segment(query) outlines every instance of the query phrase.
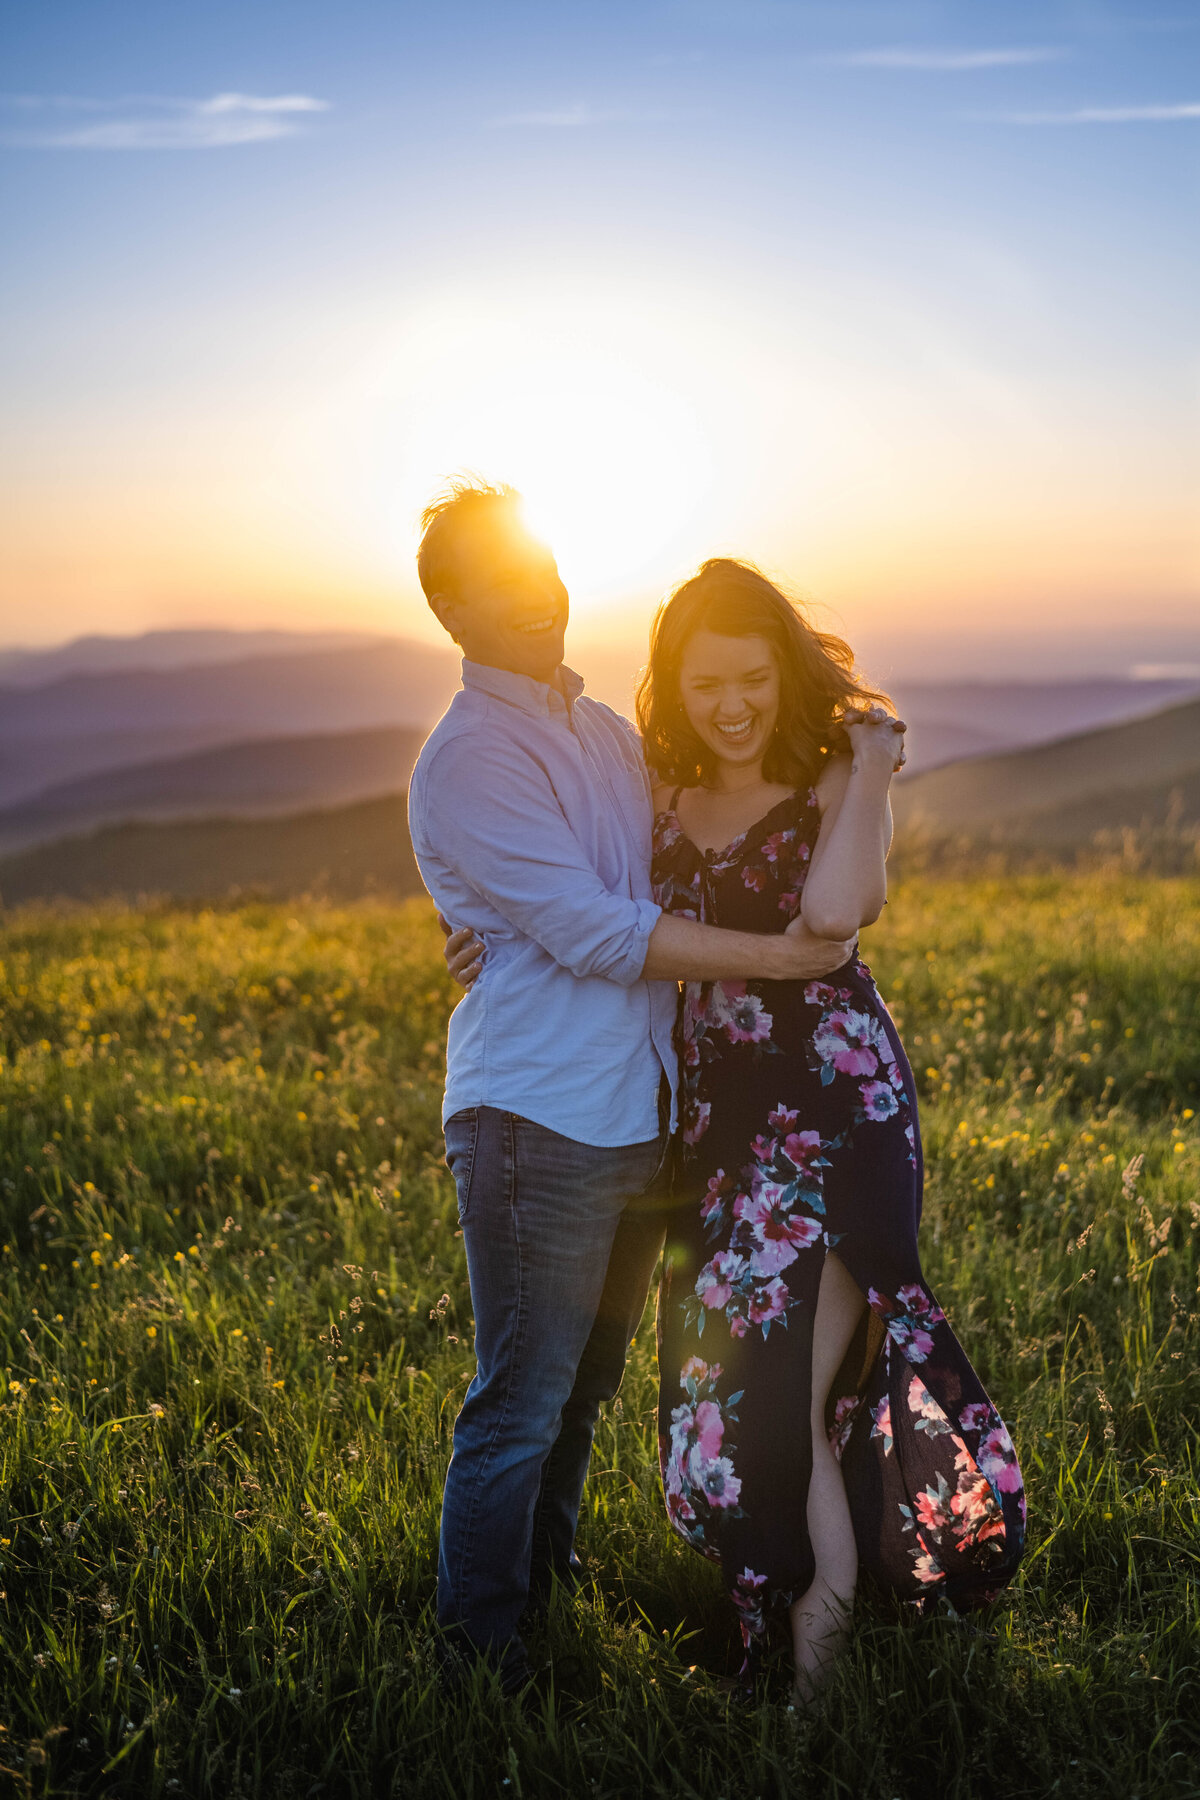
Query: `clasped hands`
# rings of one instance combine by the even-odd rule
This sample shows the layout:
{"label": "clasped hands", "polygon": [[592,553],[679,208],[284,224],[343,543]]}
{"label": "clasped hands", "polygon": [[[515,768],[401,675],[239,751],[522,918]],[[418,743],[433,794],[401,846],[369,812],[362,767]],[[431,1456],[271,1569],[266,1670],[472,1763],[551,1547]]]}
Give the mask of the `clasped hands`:
{"label": "clasped hands", "polygon": [[[845,710],[842,722],[846,730],[853,754],[870,753],[877,745],[879,754],[883,753],[884,747],[892,758],[892,772],[898,772],[907,761],[903,740],[907,725],[877,703],[865,708],[849,707]],[[899,755],[895,755],[897,734],[899,738]]]}

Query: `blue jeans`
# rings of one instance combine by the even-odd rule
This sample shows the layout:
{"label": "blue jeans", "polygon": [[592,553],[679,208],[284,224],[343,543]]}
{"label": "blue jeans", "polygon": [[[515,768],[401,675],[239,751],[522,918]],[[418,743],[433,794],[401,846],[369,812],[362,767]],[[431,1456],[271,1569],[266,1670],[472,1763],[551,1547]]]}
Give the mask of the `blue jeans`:
{"label": "blue jeans", "polygon": [[474,1310],[477,1369],[456,1422],[442,1509],[437,1616],[451,1643],[496,1662],[506,1686],[519,1685],[529,1670],[517,1623],[528,1601],[547,1595],[553,1578],[575,1583],[574,1534],[598,1410],[619,1388],[629,1343],[640,1320],[664,1231],[665,1217],[657,1179],[665,1161],[666,1137],[616,1149],[587,1146],[510,1113],[482,1106],[453,1115],[445,1127],[448,1163],[455,1179]]}

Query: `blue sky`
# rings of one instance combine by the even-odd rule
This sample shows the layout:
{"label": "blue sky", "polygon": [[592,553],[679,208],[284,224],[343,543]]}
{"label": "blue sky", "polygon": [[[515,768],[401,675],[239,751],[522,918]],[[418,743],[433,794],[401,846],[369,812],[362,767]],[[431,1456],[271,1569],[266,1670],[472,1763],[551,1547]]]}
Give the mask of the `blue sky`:
{"label": "blue sky", "polygon": [[[143,0],[11,0],[4,16],[0,221],[8,251],[1,374],[9,401],[1,456],[14,496],[3,578],[8,642],[175,623],[356,624],[428,631],[411,575],[411,513],[433,480],[480,445],[518,479],[546,489],[546,516],[575,547],[582,623],[637,635],[651,596],[708,549],[734,549],[791,574],[886,659],[1093,668],[1200,657],[1196,615],[1196,173],[1200,126],[1200,9],[1190,6],[729,3],[408,6],[404,4],[150,5]],[[603,519],[608,563],[573,514],[564,469]],[[621,532],[626,513],[661,480],[664,526]]]}

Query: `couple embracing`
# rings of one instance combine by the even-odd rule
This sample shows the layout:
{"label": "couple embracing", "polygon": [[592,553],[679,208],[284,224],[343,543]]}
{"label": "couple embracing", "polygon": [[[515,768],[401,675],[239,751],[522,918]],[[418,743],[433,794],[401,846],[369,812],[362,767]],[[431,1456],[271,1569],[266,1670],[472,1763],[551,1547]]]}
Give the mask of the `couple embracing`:
{"label": "couple embracing", "polygon": [[903,725],[855,674],[849,648],[812,628],[779,590],[747,563],[711,560],[659,610],[634,726],[594,700],[563,660],[569,600],[550,551],[527,531],[515,493],[462,482],[426,512],[417,568],[431,608],[463,651],[463,686],[422,750],[409,789],[412,842],[425,883],[451,927],[447,958],[467,991],[450,1020],[444,1126],[470,1275],[477,1368],[457,1420],[442,1512],[437,1618],[452,1662],[488,1661],[510,1691],[530,1678],[521,1615],[579,1579],[574,1533],[599,1406],[615,1394],[658,1258],[659,1447],[665,1506],[684,1539],[721,1566],[753,1677],[773,1613],[790,1623],[798,1702],[813,1703],[848,1632],[859,1567],[900,1597],[967,1609],[993,1597],[1013,1575],[1023,1548],[1025,1501],[1012,1442],[922,1275],[917,1243],[923,1172],[914,1080],[894,1025],[857,950],[857,934],[885,905],[890,778],[903,759]]}

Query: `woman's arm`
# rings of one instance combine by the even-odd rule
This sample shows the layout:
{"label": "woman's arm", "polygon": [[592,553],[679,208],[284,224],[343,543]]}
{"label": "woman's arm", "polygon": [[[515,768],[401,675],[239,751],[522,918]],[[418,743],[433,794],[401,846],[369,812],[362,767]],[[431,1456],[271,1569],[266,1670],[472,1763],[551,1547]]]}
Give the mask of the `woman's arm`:
{"label": "woman's arm", "polygon": [[889,786],[901,752],[903,725],[875,707],[867,716],[848,715],[847,732],[851,745],[851,757],[837,757],[823,773],[816,792],[822,813],[821,828],[802,896],[801,915],[815,935],[841,940],[878,918],[887,897],[886,862],[892,831]]}

